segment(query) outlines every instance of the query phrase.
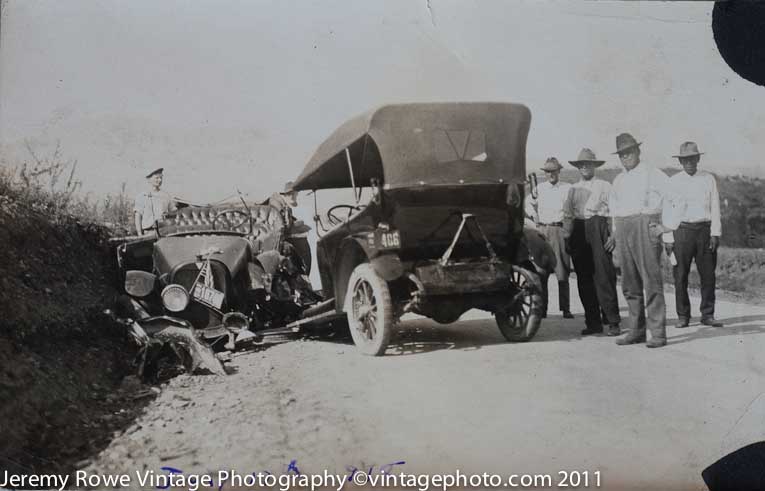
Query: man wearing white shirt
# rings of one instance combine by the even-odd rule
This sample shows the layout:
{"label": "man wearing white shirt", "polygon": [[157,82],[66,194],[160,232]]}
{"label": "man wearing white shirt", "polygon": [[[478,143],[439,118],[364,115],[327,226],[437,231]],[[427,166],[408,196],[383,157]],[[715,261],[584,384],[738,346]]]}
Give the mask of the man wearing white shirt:
{"label": "man wearing white shirt", "polygon": [[701,324],[714,327],[723,327],[714,317],[715,303],[715,273],[721,228],[719,194],[714,176],[706,172],[698,172],[698,165],[701,155],[695,142],[686,142],[681,145],[679,154],[672,157],[678,158],[684,170],[671,178],[671,182],[677,194],[683,198],[685,206],[680,225],[674,232],[674,243],[673,250],[677,263],[674,267],[675,291],[678,319],[677,328],[688,327],[691,316],[691,309],[688,294],[688,278],[692,261],[695,260],[700,279],[701,291]]}
{"label": "man wearing white shirt", "polygon": [[617,344],[622,345],[646,342],[646,330],[650,331],[652,337],[645,345],[650,348],[666,346],[666,308],[663,290],[661,255],[662,251],[662,235],[666,242],[674,242],[671,231],[679,225],[679,199],[673,191],[668,177],[663,172],[640,162],[640,144],[629,133],[622,133],[616,137],[617,153],[625,170],[614,179],[609,199],[609,208],[613,218],[615,235],[606,243],[607,249],[613,249],[615,243],[620,256],[622,275],[622,289],[629,308],[629,330],[626,336],[617,340]]}
{"label": "man wearing white shirt", "polygon": [[604,248],[611,234],[608,203],[611,186],[607,181],[595,178],[595,168],[601,166],[605,161],[597,159],[594,152],[588,148],[583,148],[576,160],[568,162],[580,170],[581,180],[573,184],[564,205],[565,227],[571,232],[569,240],[572,260],[576,274],[579,295],[585,310],[585,328],[580,334],[585,335],[603,333],[603,321],[609,325],[608,335],[615,336],[620,334],[620,318],[616,288],[616,274],[611,253]]}
{"label": "man wearing white shirt", "polygon": [[146,175],[149,190],[138,194],[134,201],[134,221],[137,235],[144,235],[150,233],[154,228],[159,220],[160,222],[167,214],[176,210],[177,206],[175,200],[166,192],[161,189],[163,181],[163,168],[151,169]]}
{"label": "man wearing white shirt", "polygon": [[[563,206],[571,185],[560,181],[559,177],[562,166],[554,156],[548,159],[542,167],[548,180],[539,184],[537,188],[536,213],[538,230],[543,234],[550,244],[554,252],[556,259],[555,273],[558,281],[559,305],[564,318],[573,318],[570,309],[570,300],[568,280],[570,272],[570,257],[566,247],[567,232],[563,226],[564,217]],[[547,284],[543,281],[543,316],[546,316],[547,308]]]}

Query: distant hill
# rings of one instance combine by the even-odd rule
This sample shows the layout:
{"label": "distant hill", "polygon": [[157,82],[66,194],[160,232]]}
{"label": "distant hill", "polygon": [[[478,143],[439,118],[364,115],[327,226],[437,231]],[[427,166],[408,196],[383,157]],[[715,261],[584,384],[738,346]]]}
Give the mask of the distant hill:
{"label": "distant hill", "polygon": [[[731,247],[743,247],[760,248],[765,247],[765,179],[742,176],[723,176],[715,175],[720,193],[721,207],[722,234],[721,241],[723,245]],[[596,176],[610,182],[623,170],[615,168],[604,168],[597,171]],[[579,179],[579,173],[574,169],[563,169],[560,176],[563,181],[573,183]],[[662,170],[670,176],[681,171],[680,169],[666,168]]]}

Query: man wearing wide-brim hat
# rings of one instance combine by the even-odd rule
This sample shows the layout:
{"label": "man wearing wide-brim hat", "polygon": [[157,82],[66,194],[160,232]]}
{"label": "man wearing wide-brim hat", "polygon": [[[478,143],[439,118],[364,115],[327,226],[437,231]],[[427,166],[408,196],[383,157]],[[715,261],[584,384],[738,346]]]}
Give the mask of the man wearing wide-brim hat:
{"label": "man wearing wide-brim hat", "polygon": [[580,334],[585,335],[603,333],[603,322],[608,324],[608,335],[615,336],[620,334],[620,318],[616,285],[616,274],[611,251],[606,250],[605,246],[611,236],[611,229],[608,204],[611,186],[607,181],[595,178],[595,169],[603,164],[605,160],[599,160],[591,149],[583,148],[576,159],[568,162],[580,171],[581,180],[573,184],[564,205],[565,225],[570,232],[569,245],[572,260],[576,275],[579,295],[585,310],[585,328]]}
{"label": "man wearing wide-brim hat", "polygon": [[153,167],[148,169],[145,175],[148,187],[147,191],[142,192],[137,195],[134,202],[134,219],[137,235],[144,235],[151,232],[162,219],[169,213],[176,210],[176,203],[170,194],[160,189],[163,183],[163,173],[164,169],[161,167]]}
{"label": "man wearing wide-brim hat", "polygon": [[675,174],[670,180],[675,190],[683,199],[685,203],[680,225],[674,232],[674,245],[668,247],[668,253],[674,253],[677,263],[673,269],[675,284],[676,307],[678,316],[677,328],[687,327],[691,318],[691,311],[688,293],[688,279],[692,261],[696,261],[696,267],[699,273],[701,290],[701,324],[714,327],[722,327],[721,323],[715,320],[715,272],[721,227],[719,194],[715,178],[711,173],[697,170],[702,153],[695,142],[688,141],[681,144],[679,153],[672,157],[679,159],[684,171]]}
{"label": "man wearing wide-brim hat", "polygon": [[680,198],[674,191],[667,175],[658,169],[641,162],[640,142],[627,132],[616,136],[616,152],[625,170],[614,179],[609,199],[609,208],[614,224],[614,240],[609,239],[606,248],[617,246],[622,274],[622,289],[629,307],[628,334],[616,341],[620,346],[646,342],[646,330],[652,335],[645,345],[650,348],[666,346],[666,308],[664,296],[661,255],[663,251],[662,240],[669,243],[674,241],[671,231],[679,225]]}
{"label": "man wearing wide-brim hat", "polygon": [[[571,267],[570,258],[566,244],[568,233],[564,226],[563,204],[568,194],[571,185],[560,181],[560,170],[562,166],[555,157],[549,157],[541,168],[548,180],[538,185],[538,193],[536,201],[536,224],[539,231],[546,237],[554,252],[556,260],[555,272],[558,282],[558,294],[560,310],[564,318],[572,318],[573,316],[570,311],[570,298],[568,280]],[[548,301],[548,291],[547,282],[543,282],[543,312],[546,317]]]}

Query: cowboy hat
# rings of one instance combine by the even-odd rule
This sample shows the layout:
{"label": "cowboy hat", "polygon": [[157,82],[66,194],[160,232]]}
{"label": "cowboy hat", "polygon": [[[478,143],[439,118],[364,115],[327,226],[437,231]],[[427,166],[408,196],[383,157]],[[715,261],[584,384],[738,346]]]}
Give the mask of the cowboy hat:
{"label": "cowboy hat", "polygon": [[602,160],[597,160],[595,153],[591,149],[587,148],[583,148],[580,152],[576,160],[570,161],[569,162],[572,166],[578,167],[585,163],[590,163],[595,164],[595,167],[599,167],[601,165],[606,161]]}
{"label": "cowboy hat", "polygon": [[637,142],[631,134],[627,133],[620,133],[616,138],[616,144],[617,150],[612,154],[618,154],[635,147],[639,147],[643,142]]}
{"label": "cowboy hat", "polygon": [[696,156],[703,155],[703,152],[699,152],[698,147],[696,143],[691,141],[688,141],[683,143],[680,147],[679,154],[673,156],[674,158],[678,158],[691,157]]}
{"label": "cowboy hat", "polygon": [[163,167],[161,167],[157,168],[149,169],[149,170],[145,177],[148,178],[149,178],[156,174],[160,174],[163,173]]}
{"label": "cowboy hat", "polygon": [[555,157],[551,157],[546,160],[545,164],[540,169],[547,172],[552,172],[559,171],[563,167]]}

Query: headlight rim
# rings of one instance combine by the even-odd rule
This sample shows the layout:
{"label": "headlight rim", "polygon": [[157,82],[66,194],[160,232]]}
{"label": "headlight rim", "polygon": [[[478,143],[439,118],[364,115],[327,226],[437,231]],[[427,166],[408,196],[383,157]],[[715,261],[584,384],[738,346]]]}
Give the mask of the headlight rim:
{"label": "headlight rim", "polygon": [[[187,308],[190,302],[190,295],[187,289],[182,285],[175,283],[168,285],[164,287],[160,295],[164,308],[171,312],[177,313],[181,312]],[[182,308],[177,309],[170,306],[166,300],[165,296],[167,292],[174,290],[179,290],[183,292],[185,300],[183,304]]]}

